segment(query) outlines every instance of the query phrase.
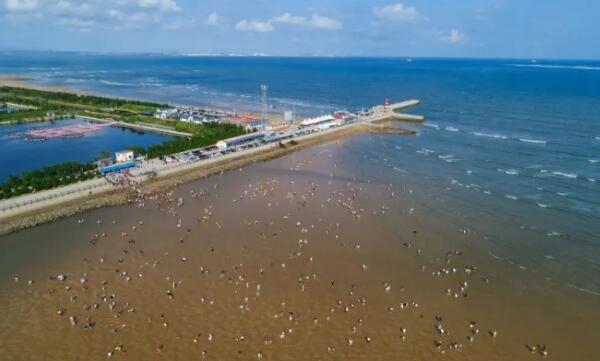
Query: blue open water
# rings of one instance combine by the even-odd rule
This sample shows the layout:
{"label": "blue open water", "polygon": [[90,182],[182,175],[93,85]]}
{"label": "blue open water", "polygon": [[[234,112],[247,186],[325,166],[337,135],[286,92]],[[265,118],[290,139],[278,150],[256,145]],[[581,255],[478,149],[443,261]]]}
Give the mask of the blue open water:
{"label": "blue open water", "polygon": [[422,59],[318,58],[195,57],[187,56],[66,54],[61,53],[1,53],[0,72],[26,76],[41,84],[63,86],[99,93],[169,102],[233,108],[241,110],[259,109],[259,84],[268,84],[272,110],[295,109],[301,114],[317,114],[343,108],[354,110],[382,103],[386,99],[418,98],[424,103],[413,111],[425,115],[428,121],[416,137],[370,136],[359,137],[348,143],[345,157],[356,159],[356,174],[383,181],[411,183],[422,197],[424,209],[454,218],[457,224],[481,225],[480,231],[490,243],[485,245],[492,256],[530,268],[557,270],[567,275],[574,287],[600,295],[600,177],[600,61],[559,61],[444,59]]}

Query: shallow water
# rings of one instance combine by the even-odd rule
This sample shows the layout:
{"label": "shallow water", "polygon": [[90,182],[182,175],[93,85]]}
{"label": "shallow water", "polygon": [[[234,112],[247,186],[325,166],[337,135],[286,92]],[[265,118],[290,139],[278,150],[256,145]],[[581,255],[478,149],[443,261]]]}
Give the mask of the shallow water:
{"label": "shallow water", "polygon": [[[204,350],[208,359],[259,359],[259,351],[265,360],[332,359],[349,360],[415,358],[463,360],[528,360],[542,357],[527,350],[526,345],[547,345],[549,360],[592,360],[600,357],[592,342],[600,336],[597,330],[599,297],[567,287],[570,276],[545,272],[559,268],[548,259],[524,268],[510,258],[495,258],[512,247],[511,241],[488,239],[499,225],[479,208],[456,207],[455,201],[443,191],[412,181],[410,166],[393,178],[390,172],[372,172],[365,143],[410,142],[410,138],[366,135],[309,149],[181,186],[169,195],[148,196],[143,204],[104,208],[0,238],[0,340],[5,360],[102,359],[117,346],[124,345],[113,357],[137,359],[201,359]],[[522,239],[536,241],[526,230],[513,230],[504,223],[505,235],[520,234]],[[49,280],[49,275],[67,274],[67,281]],[[83,329],[88,316],[95,325],[92,329]],[[100,308],[84,311],[84,305],[98,303]],[[71,327],[68,316],[77,315],[79,322]],[[56,315],[58,308],[65,308],[65,316]],[[466,338],[479,330],[472,343]],[[443,327],[444,335],[436,331],[436,325]],[[460,285],[466,281],[468,286],[461,292]],[[85,290],[79,278],[86,277]],[[456,341],[457,351],[449,346]],[[497,330],[496,338],[488,333]]]}
{"label": "shallow water", "polygon": [[[360,58],[200,57],[171,55],[129,55],[7,51],[0,53],[0,72],[23,76],[38,84],[68,87],[83,91],[167,102],[221,107],[229,109],[260,111],[260,84],[269,84],[268,99],[274,113],[295,109],[301,115],[323,114],[342,108],[355,110],[383,103],[386,98],[395,101],[410,98],[420,99],[423,103],[413,111],[427,117],[426,126],[419,128],[419,136],[400,143],[383,136],[382,141],[369,142],[360,153],[365,155],[361,168],[388,180],[403,176],[453,200],[454,210],[468,204],[493,218],[500,219],[517,227],[535,227],[536,239],[553,247],[551,256],[566,253],[564,269],[577,271],[582,264],[584,271],[571,280],[575,286],[600,293],[600,286],[589,277],[591,269],[600,273],[600,265],[596,257],[600,230],[600,106],[600,62],[587,60],[540,60],[533,64],[529,60],[509,59],[438,59]],[[519,254],[533,255],[537,252],[533,249]],[[513,250],[520,250],[518,241]]]}

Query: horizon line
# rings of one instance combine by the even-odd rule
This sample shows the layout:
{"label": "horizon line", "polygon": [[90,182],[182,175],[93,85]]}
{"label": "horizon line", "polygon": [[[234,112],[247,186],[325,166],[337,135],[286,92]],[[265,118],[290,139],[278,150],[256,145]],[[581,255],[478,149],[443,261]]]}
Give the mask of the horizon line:
{"label": "horizon line", "polygon": [[76,54],[106,55],[125,56],[137,55],[156,56],[176,56],[199,57],[214,57],[279,58],[359,58],[382,59],[427,59],[432,60],[436,59],[443,60],[522,60],[530,61],[532,60],[541,61],[588,61],[599,62],[600,58],[585,58],[543,57],[519,57],[501,56],[497,57],[475,56],[434,56],[412,55],[383,55],[333,54],[329,55],[317,54],[279,55],[258,52],[252,53],[207,52],[162,51],[136,51],[132,52],[122,51],[99,51],[77,50],[28,49],[7,49],[0,48],[0,52],[13,52],[17,53],[36,52]]}

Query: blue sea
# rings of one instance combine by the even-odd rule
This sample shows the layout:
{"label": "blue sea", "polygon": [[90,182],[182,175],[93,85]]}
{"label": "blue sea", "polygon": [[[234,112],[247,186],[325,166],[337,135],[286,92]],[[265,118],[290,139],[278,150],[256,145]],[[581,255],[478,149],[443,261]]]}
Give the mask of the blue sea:
{"label": "blue sea", "polygon": [[549,278],[562,277],[564,285],[591,295],[600,295],[600,122],[600,61],[576,61],[504,59],[490,60],[462,59],[342,58],[207,57],[163,55],[104,55],[81,53],[46,53],[0,52],[0,73],[19,75],[37,84],[67,87],[97,93],[165,102],[250,110],[259,110],[260,84],[269,84],[269,103],[274,113],[293,108],[301,115],[315,115],[339,109],[357,110],[383,103],[386,98],[397,101],[408,98],[419,98],[423,104],[411,111],[427,117],[426,125],[412,125],[419,133],[413,137],[382,135],[361,136],[348,141],[341,156],[357,166],[351,170],[356,176],[381,182],[407,184],[417,197],[415,211],[450,222],[457,232],[466,228],[481,235],[482,242],[474,245],[499,262],[505,262],[525,271],[541,273]]}

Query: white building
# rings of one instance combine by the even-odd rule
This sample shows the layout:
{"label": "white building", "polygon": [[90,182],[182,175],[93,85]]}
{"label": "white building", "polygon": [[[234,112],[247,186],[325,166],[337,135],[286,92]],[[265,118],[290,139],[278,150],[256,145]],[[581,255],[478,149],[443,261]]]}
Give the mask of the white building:
{"label": "white building", "polygon": [[171,109],[157,109],[155,113],[154,112],[154,117],[160,119],[168,119],[175,115],[177,113],[177,109],[169,108]]}
{"label": "white building", "polygon": [[330,122],[334,121],[336,119],[331,115],[323,115],[317,117],[304,119],[301,123],[302,126],[309,126],[316,125],[321,123]]}
{"label": "white building", "polygon": [[115,153],[115,158],[117,163],[122,163],[132,161],[134,160],[134,152],[130,150],[124,150]]}

